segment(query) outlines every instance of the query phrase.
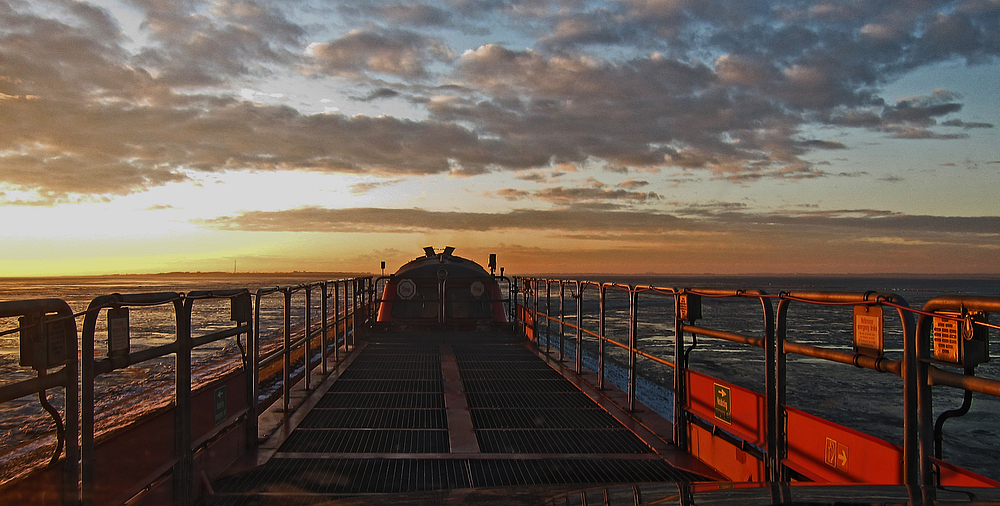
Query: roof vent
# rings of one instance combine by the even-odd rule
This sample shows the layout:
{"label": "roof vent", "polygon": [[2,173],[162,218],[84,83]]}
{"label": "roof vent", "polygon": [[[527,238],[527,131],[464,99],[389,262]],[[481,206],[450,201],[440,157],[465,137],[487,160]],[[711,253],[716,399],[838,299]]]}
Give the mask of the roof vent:
{"label": "roof vent", "polygon": [[455,248],[450,246],[446,246],[443,252],[443,255],[447,256],[451,256],[455,249]]}
{"label": "roof vent", "polygon": [[436,255],[436,254],[433,247],[432,246],[428,246],[423,248],[424,253],[425,251],[425,256],[430,257],[432,257]]}

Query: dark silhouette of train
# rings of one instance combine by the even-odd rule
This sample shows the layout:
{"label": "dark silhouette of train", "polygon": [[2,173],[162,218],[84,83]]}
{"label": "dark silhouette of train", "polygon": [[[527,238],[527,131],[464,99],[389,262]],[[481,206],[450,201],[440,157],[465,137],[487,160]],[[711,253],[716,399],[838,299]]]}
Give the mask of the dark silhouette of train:
{"label": "dark silhouette of train", "polygon": [[381,293],[376,326],[382,329],[468,330],[472,328],[495,327],[508,324],[508,315],[504,296],[498,281],[508,279],[496,274],[496,255],[490,255],[489,271],[474,261],[454,255],[454,248],[449,246],[439,253],[432,247],[424,247],[425,254],[405,264],[387,278],[382,276],[377,282],[386,281]]}

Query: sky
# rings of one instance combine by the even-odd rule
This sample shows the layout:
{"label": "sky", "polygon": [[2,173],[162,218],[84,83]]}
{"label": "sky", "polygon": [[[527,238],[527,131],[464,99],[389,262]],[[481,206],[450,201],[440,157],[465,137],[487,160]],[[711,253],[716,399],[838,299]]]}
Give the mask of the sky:
{"label": "sky", "polygon": [[180,271],[377,271],[382,260],[390,272],[428,246],[455,246],[456,254],[482,262],[493,252],[507,273],[720,274],[1000,274],[1000,0],[579,0],[301,1],[291,0],[0,0],[0,277],[149,273]]}

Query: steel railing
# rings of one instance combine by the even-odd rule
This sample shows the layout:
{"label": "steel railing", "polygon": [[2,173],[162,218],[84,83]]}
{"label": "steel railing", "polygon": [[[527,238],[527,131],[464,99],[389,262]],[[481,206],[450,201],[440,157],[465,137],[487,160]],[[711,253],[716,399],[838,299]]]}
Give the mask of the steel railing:
{"label": "steel railing", "polygon": [[[637,358],[670,370],[673,380],[667,387],[673,392],[673,442],[687,451],[692,449],[687,438],[694,423],[761,459],[764,480],[775,481],[806,478],[800,472],[809,472],[809,466],[798,462],[799,454],[789,456],[788,449],[796,445],[787,439],[790,415],[797,424],[801,415],[786,403],[788,355],[798,355],[894,375],[903,379],[903,446],[899,452],[902,463],[897,482],[930,487],[962,474],[933,454],[935,445],[940,445],[941,427],[949,416],[959,416],[969,409],[966,405],[933,423],[930,387],[941,385],[987,395],[1000,396],[1000,381],[975,376],[975,367],[965,367],[963,373],[951,372],[932,356],[932,321],[956,321],[985,332],[998,327],[988,323],[988,312],[1000,312],[1000,297],[941,297],[930,300],[922,310],[911,309],[903,298],[891,293],[791,292],[772,294],[757,290],[675,288],[520,277],[513,280],[518,303],[516,328],[537,345],[539,350],[561,361],[567,357],[567,333],[573,334],[576,373],[583,373],[582,359],[590,337],[596,342],[596,388],[604,389],[607,369],[606,345],[622,350],[625,356],[610,367],[626,369],[627,379],[622,386],[628,398],[624,409],[634,412],[638,373]],[[698,346],[698,336],[717,339],[764,350],[763,387],[758,394],[763,411],[759,437],[751,431],[742,432],[694,408],[688,381],[697,377],[688,367],[691,354]],[[899,318],[893,324],[902,347],[902,356],[893,360],[880,353],[844,349],[843,345],[818,345],[790,339],[792,305],[815,311],[821,306],[873,308],[879,308],[895,309]],[[696,324],[701,314],[684,314],[690,298],[749,300],[761,307],[757,334]],[[673,327],[673,354],[669,358],[638,349],[637,327],[642,323],[640,293],[673,298],[673,314],[661,318]],[[628,316],[617,318],[616,329],[608,329],[609,291],[621,292],[627,299]],[[585,304],[586,293],[597,292],[598,304]],[[996,486],[996,482],[976,476],[971,482]],[[558,287],[558,308],[553,308],[553,291]],[[567,308],[567,298],[575,300],[574,308]],[[587,329],[585,321],[597,327],[596,331]],[[844,473],[843,480],[850,481],[856,478]],[[553,339],[558,340],[558,350],[554,349]],[[627,334],[627,341],[615,335]],[[616,312],[622,313],[621,299]]]}
{"label": "steel railing", "polygon": [[[51,339],[55,328],[67,336],[63,360],[36,366],[37,377],[0,385],[0,404],[37,393],[46,405],[45,390],[63,387],[65,425],[56,410],[51,410],[58,426],[60,445],[49,467],[3,485],[1,493],[31,498],[36,491],[13,488],[19,485],[60,490],[63,504],[120,504],[167,478],[176,504],[189,504],[194,496],[194,455],[216,439],[237,428],[242,428],[247,452],[257,446],[258,416],[281,397],[287,411],[293,387],[298,384],[308,390],[314,369],[321,367],[321,375],[329,374],[328,359],[338,361],[355,346],[357,334],[371,322],[374,285],[370,276],[255,290],[246,289],[107,295],[94,298],[86,311],[74,315],[67,304],[59,299],[0,302],[0,317],[21,317],[18,327],[2,334],[20,333],[24,351],[42,335]],[[128,405],[130,420],[166,431],[149,435],[149,440],[162,439],[169,448],[155,453],[155,459],[133,469],[114,465],[115,437],[121,432],[115,427],[98,428],[100,379],[114,372],[173,357],[173,386],[163,400],[167,405],[144,415],[137,406]],[[128,343],[132,326],[128,315],[145,317],[151,311],[172,312],[169,343],[137,347]],[[226,341],[235,343],[240,352],[233,367],[215,377],[199,378],[194,353],[206,354],[209,344]],[[280,295],[280,319],[261,316],[262,308],[274,294]],[[192,406],[209,407],[215,394],[215,424]],[[277,394],[260,394],[261,381],[282,384]],[[110,485],[97,485],[97,476],[104,478],[115,473]],[[228,321],[223,318],[218,306],[229,301]],[[35,343],[34,361],[42,357],[44,344]],[[76,321],[83,316],[78,355]],[[207,321],[193,322],[193,314],[204,305],[206,311],[197,315]],[[57,467],[60,475],[58,488],[51,474]],[[98,328],[103,315],[108,318],[105,328]],[[107,338],[107,345],[98,346],[99,338]],[[237,394],[227,398],[227,387]],[[280,371],[267,373],[280,363]],[[158,422],[162,417],[173,418],[167,422]]]}

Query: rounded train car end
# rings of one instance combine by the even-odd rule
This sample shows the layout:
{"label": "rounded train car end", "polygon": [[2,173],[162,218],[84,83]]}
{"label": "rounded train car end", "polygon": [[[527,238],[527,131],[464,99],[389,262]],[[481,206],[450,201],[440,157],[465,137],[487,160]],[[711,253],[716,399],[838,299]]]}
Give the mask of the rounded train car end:
{"label": "rounded train car end", "polygon": [[474,261],[454,255],[454,248],[448,246],[441,252],[435,251],[433,247],[425,247],[425,254],[403,265],[393,274],[378,280],[385,283],[380,296],[376,327],[382,330],[466,330],[482,328],[501,328],[509,325],[507,302],[499,284],[507,278],[495,274],[495,255],[490,256],[490,272]]}

